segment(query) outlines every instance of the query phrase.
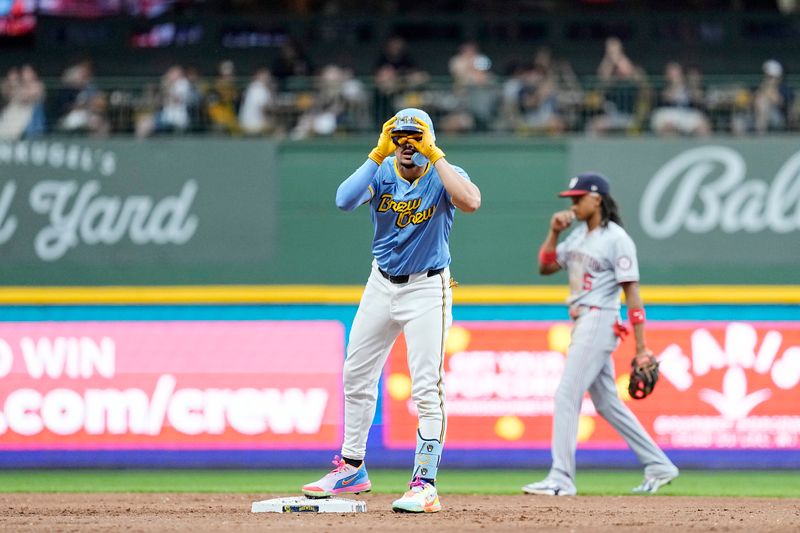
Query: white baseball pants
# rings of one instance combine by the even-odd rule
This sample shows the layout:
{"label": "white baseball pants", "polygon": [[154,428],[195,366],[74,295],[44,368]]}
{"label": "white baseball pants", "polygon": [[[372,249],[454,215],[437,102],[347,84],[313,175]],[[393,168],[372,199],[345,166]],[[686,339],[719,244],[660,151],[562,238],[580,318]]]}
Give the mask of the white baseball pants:
{"label": "white baseball pants", "polygon": [[452,320],[452,296],[449,284],[449,269],[428,278],[427,272],[411,275],[408,283],[396,284],[384,278],[374,262],[351,329],[343,375],[345,403],[344,440],[341,455],[353,459],[364,459],[368,434],[375,414],[379,379],[390,350],[401,331],[405,334],[408,362],[412,383],[412,397],[418,410],[420,435],[426,439],[435,439],[443,443],[446,430],[445,396],[443,380],[445,339]]}

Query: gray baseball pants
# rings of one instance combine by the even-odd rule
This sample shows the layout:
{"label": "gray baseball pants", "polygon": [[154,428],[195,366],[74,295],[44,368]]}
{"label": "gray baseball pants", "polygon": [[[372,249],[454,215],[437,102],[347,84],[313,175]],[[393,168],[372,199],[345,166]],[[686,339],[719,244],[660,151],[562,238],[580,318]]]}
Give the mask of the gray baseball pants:
{"label": "gray baseball pants", "polygon": [[620,434],[644,466],[646,476],[656,476],[677,471],[676,467],[656,444],[630,410],[618,396],[615,380],[614,366],[611,355],[618,343],[613,327],[619,315],[616,310],[583,307],[574,325],[563,375],[556,393],[552,443],[552,466],[548,477],[564,487],[574,487],[576,470],[575,458],[580,410],[584,395],[587,389],[597,411]]}

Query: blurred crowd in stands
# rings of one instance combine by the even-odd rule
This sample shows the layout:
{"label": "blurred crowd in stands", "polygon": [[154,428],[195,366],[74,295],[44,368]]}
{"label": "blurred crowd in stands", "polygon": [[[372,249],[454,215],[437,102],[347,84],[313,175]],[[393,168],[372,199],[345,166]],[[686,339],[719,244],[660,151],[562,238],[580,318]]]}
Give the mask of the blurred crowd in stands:
{"label": "blurred crowd in stands", "polygon": [[713,133],[748,135],[800,130],[800,106],[785,78],[782,64],[774,59],[765,59],[761,71],[748,79],[726,78],[706,81],[700,66],[668,62],[661,73],[647,73],[628,56],[620,39],[606,39],[605,52],[594,74],[578,76],[567,60],[542,47],[532,57],[509,64],[501,73],[475,41],[462,44],[449,61],[449,79],[432,76],[417,67],[404,39],[394,36],[385,43],[371,75],[358,77],[349,67],[333,64],[315,65],[296,43],[287,41],[272,64],[242,77],[232,60],[222,61],[213,76],[206,76],[189,66],[172,65],[159,80],[103,78],[88,59],[68,66],[59,79],[41,81],[33,65],[23,65],[9,70],[3,79],[0,109],[0,139],[30,138],[46,134],[76,134],[97,137],[129,133],[141,138],[165,134],[213,133],[238,136],[269,136],[296,140],[314,137],[375,132],[381,123],[398,109],[411,106],[425,108],[434,118],[438,130],[450,134],[507,132],[520,135],[556,135],[579,132],[593,135],[650,133],[662,136],[704,136]]}

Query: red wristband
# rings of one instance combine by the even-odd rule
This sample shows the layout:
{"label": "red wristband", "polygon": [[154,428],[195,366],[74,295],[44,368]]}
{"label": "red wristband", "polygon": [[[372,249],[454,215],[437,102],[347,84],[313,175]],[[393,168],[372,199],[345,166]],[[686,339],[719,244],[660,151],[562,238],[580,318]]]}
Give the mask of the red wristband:
{"label": "red wristband", "polygon": [[554,251],[546,251],[543,246],[539,251],[539,264],[546,265],[554,263],[557,261],[557,253]]}
{"label": "red wristband", "polygon": [[634,325],[644,323],[646,319],[646,316],[644,308],[628,308],[628,317],[631,324]]}

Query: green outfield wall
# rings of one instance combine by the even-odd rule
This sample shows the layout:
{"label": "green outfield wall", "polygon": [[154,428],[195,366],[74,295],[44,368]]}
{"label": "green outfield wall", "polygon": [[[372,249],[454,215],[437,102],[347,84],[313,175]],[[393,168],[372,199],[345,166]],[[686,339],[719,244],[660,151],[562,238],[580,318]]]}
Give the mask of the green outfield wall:
{"label": "green outfield wall", "polygon": [[[254,140],[197,138],[193,139],[112,140],[52,139],[22,143],[0,143],[0,284],[31,286],[108,285],[360,285],[369,273],[371,226],[367,210],[339,213],[333,201],[338,183],[362,162],[375,139],[354,139],[288,143]],[[712,139],[701,143],[650,139],[591,140],[470,139],[441,138],[449,160],[465,169],[482,190],[483,206],[475,215],[457,214],[451,240],[454,276],[464,285],[516,285],[564,282],[561,278],[543,280],[535,274],[536,251],[552,212],[568,205],[555,196],[574,172],[591,168],[609,174],[626,223],[639,248],[643,281],[654,284],[794,284],[800,248],[800,145],[795,138],[744,140]]]}
{"label": "green outfield wall", "polygon": [[798,283],[800,260],[800,138],[746,139],[679,140],[649,139],[609,140],[583,139],[570,142],[570,173],[597,168],[613,179],[612,191],[622,205],[624,223],[637,244],[645,279],[661,283],[744,283],[749,284]]}

